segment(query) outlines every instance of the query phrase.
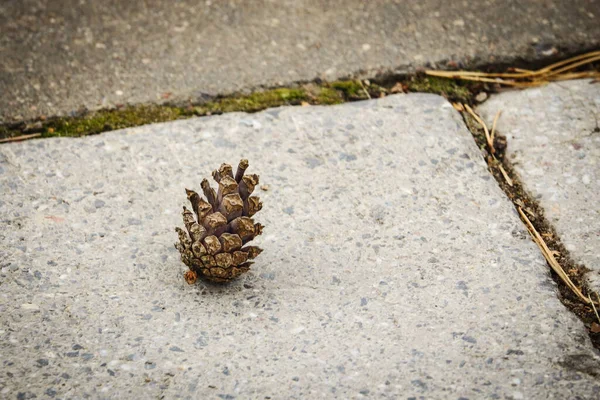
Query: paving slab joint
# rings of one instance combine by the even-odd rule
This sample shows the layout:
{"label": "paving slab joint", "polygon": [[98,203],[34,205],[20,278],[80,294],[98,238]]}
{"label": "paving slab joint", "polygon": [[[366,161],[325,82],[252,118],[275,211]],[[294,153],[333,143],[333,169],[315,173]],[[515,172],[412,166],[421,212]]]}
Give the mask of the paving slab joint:
{"label": "paving slab joint", "polygon": [[[466,125],[481,151],[490,172],[506,195],[513,203],[516,209],[521,209],[537,231],[540,234],[562,268],[576,287],[580,289],[586,297],[590,296],[595,303],[599,302],[600,298],[596,298],[596,293],[589,288],[585,279],[585,274],[590,271],[585,265],[575,262],[554,227],[545,216],[544,210],[532,195],[525,188],[513,165],[505,155],[506,148],[511,143],[506,143],[506,139],[500,132],[496,132],[497,143],[504,144],[496,147],[494,156],[488,150],[487,139],[483,128],[467,110],[462,110],[461,114]],[[600,350],[600,322],[592,305],[583,303],[577,296],[552,269],[548,263],[549,271],[558,288],[558,296],[561,302],[583,322],[587,330],[592,343],[596,349]],[[527,224],[523,221],[526,228]]]}

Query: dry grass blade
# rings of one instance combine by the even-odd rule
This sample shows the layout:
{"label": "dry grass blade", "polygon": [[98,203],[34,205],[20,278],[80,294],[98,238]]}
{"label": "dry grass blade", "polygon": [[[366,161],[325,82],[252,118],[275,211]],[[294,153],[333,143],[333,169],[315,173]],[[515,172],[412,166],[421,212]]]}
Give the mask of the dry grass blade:
{"label": "dry grass blade", "polygon": [[486,140],[492,154],[495,152],[493,144],[493,142],[491,139],[489,131],[485,123],[472,109],[468,104],[463,104],[464,107],[479,124],[483,127],[485,134]]}
{"label": "dry grass blade", "polygon": [[42,133],[32,133],[34,134],[30,134],[13,137],[8,138],[0,139],[0,143],[2,143],[15,142],[34,138],[41,137]]}
{"label": "dry grass blade", "polygon": [[521,217],[526,224],[530,233],[534,239],[535,243],[537,244],[545,258],[551,267],[561,279],[571,290],[574,293],[586,304],[592,304],[591,300],[585,297],[582,293],[575,285],[556,260],[543,239],[524,212],[522,211],[521,207],[517,207]]}
{"label": "dry grass blade", "polygon": [[492,128],[490,134],[491,140],[493,144],[497,122],[501,113],[501,110],[498,110],[493,121]]}

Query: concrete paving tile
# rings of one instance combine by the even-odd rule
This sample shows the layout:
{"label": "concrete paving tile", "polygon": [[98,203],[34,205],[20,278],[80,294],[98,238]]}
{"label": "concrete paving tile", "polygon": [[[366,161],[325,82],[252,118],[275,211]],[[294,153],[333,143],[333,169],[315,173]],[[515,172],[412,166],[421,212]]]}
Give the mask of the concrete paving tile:
{"label": "concrete paving tile", "polygon": [[[580,321],[561,305],[544,261],[508,201],[491,176],[460,116],[443,97],[415,94],[329,107],[278,108],[255,114],[231,114],[148,126],[78,139],[40,140],[0,145],[0,261],[0,395],[6,398],[54,397],[135,398],[379,398],[384,397],[553,399],[599,397],[598,360]],[[267,227],[258,242],[265,250],[249,274],[227,286],[187,285],[182,277],[185,270],[174,244],[186,187],[194,188],[222,162],[236,163],[242,156],[250,160],[250,171],[258,173],[269,189],[261,193],[265,206],[256,218]]]}

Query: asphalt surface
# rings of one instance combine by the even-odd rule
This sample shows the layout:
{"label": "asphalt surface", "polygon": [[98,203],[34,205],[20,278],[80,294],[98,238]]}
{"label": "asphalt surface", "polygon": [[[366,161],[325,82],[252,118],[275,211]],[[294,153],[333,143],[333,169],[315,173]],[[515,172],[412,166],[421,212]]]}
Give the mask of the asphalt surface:
{"label": "asphalt surface", "polygon": [[370,77],[378,73],[405,72],[426,65],[445,67],[448,60],[469,64],[495,63],[542,60],[600,46],[600,0],[510,1],[370,1],[348,0],[317,1],[303,0],[273,1],[125,1],[115,0],[93,1],[69,0],[55,1],[25,0],[1,2],[0,10],[0,123],[43,116],[67,115],[82,108],[95,109],[130,103],[154,103],[166,101],[198,101],[210,96],[266,86],[284,85],[317,78],[329,80],[360,73]]}

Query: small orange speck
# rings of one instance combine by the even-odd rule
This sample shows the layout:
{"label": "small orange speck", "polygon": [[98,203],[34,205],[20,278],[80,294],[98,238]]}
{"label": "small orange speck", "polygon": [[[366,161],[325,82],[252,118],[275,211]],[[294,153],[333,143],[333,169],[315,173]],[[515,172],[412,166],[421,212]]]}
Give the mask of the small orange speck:
{"label": "small orange speck", "polygon": [[190,285],[195,283],[197,279],[197,273],[191,270],[188,270],[184,275],[184,277],[187,283],[190,284]]}

